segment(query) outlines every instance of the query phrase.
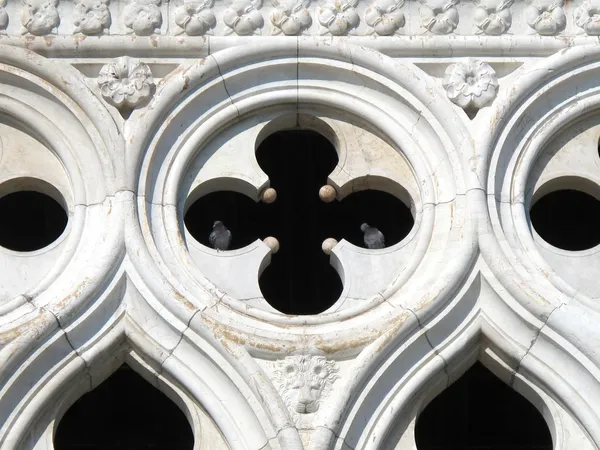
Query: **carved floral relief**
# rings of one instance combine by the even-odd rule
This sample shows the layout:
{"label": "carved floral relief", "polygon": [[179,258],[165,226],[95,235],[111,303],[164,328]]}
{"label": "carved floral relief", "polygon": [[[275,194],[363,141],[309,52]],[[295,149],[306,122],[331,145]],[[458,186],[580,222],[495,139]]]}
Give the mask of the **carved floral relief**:
{"label": "carved floral relief", "polygon": [[404,4],[404,0],[375,0],[365,12],[365,20],[368,26],[372,28],[371,34],[374,33],[381,36],[389,36],[397,33],[400,28],[404,27],[405,23],[405,16],[400,10]]}
{"label": "carved floral relief", "polygon": [[312,25],[312,19],[308,8],[310,4],[310,0],[298,0],[290,2],[289,0],[272,0],[274,9],[270,16],[270,20],[273,27],[272,34],[277,35],[282,33],[289,36],[298,35],[302,33]]}
{"label": "carved floral relief", "polygon": [[132,0],[125,8],[123,13],[124,23],[126,27],[132,30],[134,34],[141,36],[146,36],[160,32],[160,28],[163,20],[160,8],[161,0]]}
{"label": "carved floral relief", "polygon": [[204,35],[216,26],[216,18],[211,9],[213,5],[213,0],[205,0],[203,1],[186,1],[175,9],[174,16],[175,22],[179,29],[176,32],[176,34],[186,34],[190,36],[199,36]]}
{"label": "carved floral relief", "polygon": [[499,84],[494,70],[489,64],[472,58],[469,58],[464,61],[449,65],[446,70],[443,81],[443,85],[446,90],[448,98],[454,103],[466,110],[475,110],[491,104],[496,96]]}
{"label": "carved floral relief", "polygon": [[323,7],[319,8],[317,14],[319,23],[324,27],[324,31],[320,34],[330,34],[336,36],[346,35],[352,30],[358,26],[360,22],[359,16],[355,8],[358,6],[358,0],[330,0]]}
{"label": "carved floral relief", "polygon": [[528,25],[539,34],[549,36],[556,35],[565,29],[566,25],[566,16],[563,9],[563,0],[533,0],[525,11],[525,14]]}
{"label": "carved floral relief", "polygon": [[9,21],[9,17],[7,12],[5,8],[7,3],[7,0],[0,0],[0,30],[4,30],[7,28]]}
{"label": "carved floral relief", "polygon": [[223,12],[223,19],[225,24],[228,28],[225,34],[230,34],[234,33],[241,36],[260,34],[260,30],[264,24],[264,20],[262,15],[259,10],[262,6],[262,0],[236,0]]}
{"label": "carved floral relief", "polygon": [[275,362],[274,373],[274,383],[294,419],[298,420],[300,415],[311,414],[317,412],[322,401],[331,392],[333,384],[338,377],[336,363],[321,356],[299,355],[294,355]]}
{"label": "carved floral relief", "polygon": [[37,36],[46,35],[59,26],[60,22],[60,18],[57,8],[60,0],[22,0],[23,7],[21,12],[22,34],[30,33]]}
{"label": "carved floral relief", "polygon": [[454,32],[459,22],[459,15],[456,6],[460,0],[419,0],[422,5],[419,10],[421,22],[421,26],[433,33],[442,35]]}
{"label": "carved floral relief", "polygon": [[476,33],[497,36],[506,33],[510,28],[512,24],[512,15],[509,7],[513,4],[514,0],[475,0],[474,2],[477,6],[474,15],[474,21],[476,28]]}
{"label": "carved floral relief", "polygon": [[574,10],[574,23],[583,30],[586,34],[595,36],[600,35],[600,0],[586,0]]}
{"label": "carved floral relief", "polygon": [[82,33],[86,35],[95,35],[107,32],[111,24],[111,15],[108,6],[111,0],[75,0],[74,5],[73,20],[76,27],[74,33]]}
{"label": "carved floral relief", "polygon": [[153,77],[150,68],[145,64],[137,60],[125,56],[105,65],[101,70],[97,80],[103,97],[108,103],[120,109],[132,109],[143,105],[150,99],[154,92],[155,86]]}

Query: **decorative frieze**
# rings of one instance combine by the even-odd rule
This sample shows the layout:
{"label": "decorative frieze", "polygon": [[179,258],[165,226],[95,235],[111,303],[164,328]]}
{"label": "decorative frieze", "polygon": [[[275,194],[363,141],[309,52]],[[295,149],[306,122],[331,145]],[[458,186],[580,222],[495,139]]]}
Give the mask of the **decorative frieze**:
{"label": "decorative frieze", "polygon": [[70,1],[50,0],[0,0],[0,31],[5,30],[10,35],[28,34],[35,36],[80,34],[86,36],[150,36],[154,35],[171,36],[230,36],[272,35],[293,36],[307,35],[318,36],[461,36],[555,36],[600,35],[600,0],[575,0],[569,3],[562,0],[371,0],[229,0],[76,0]]}

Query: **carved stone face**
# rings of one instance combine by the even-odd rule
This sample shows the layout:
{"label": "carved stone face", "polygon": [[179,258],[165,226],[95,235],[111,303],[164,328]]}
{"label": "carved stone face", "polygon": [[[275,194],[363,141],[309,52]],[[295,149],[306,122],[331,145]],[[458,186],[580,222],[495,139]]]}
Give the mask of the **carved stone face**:
{"label": "carved stone face", "polygon": [[292,414],[311,414],[317,412],[322,398],[328,394],[337,376],[337,370],[333,361],[327,361],[324,357],[304,356],[291,356],[277,362],[277,367],[275,373],[275,382],[287,406]]}

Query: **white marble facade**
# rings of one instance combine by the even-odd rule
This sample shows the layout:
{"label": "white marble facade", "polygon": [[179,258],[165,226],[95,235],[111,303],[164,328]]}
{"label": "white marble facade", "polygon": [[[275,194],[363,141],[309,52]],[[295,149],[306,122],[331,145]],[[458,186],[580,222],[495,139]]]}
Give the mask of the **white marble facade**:
{"label": "white marble facade", "polygon": [[[600,0],[514,0],[320,0],[205,0],[0,0],[0,196],[28,186],[59,199],[69,218],[65,232],[53,244],[32,253],[0,249],[0,449],[49,450],[58,420],[76,399],[103,381],[124,362],[179,402],[191,422],[197,449],[415,449],[414,421],[427,402],[460,376],[477,360],[539,408],[549,425],[555,450],[600,449],[600,254],[597,247],[577,252],[560,250],[542,240],[532,228],[527,214],[534,199],[559,187],[579,189],[600,199]],[[232,252],[216,252],[195,241],[183,227],[182,211],[189,200],[218,189],[235,189],[259,201],[270,181],[253,157],[256,146],[272,132],[298,127],[317,131],[334,143],[340,162],[327,180],[339,198],[369,186],[389,191],[410,206],[416,223],[406,239],[383,250],[364,250],[344,241],[326,244],[345,287],[339,300],[321,315],[289,316],[280,313],[263,300],[257,279],[275,249],[272,241],[259,241]],[[300,404],[301,386],[311,384],[310,400]]]}

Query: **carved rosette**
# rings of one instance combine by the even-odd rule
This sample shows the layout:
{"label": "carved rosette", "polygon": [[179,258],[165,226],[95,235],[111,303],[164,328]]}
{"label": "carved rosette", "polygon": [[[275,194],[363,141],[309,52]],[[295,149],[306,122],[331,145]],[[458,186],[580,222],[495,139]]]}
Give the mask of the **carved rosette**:
{"label": "carved rosette", "polygon": [[477,6],[474,15],[474,21],[477,34],[483,34],[495,36],[501,35],[507,32],[510,28],[512,24],[512,15],[509,7],[513,4],[514,0],[475,0],[474,2]]}
{"label": "carved rosette", "polygon": [[74,5],[73,20],[76,27],[73,33],[81,33],[87,35],[98,35],[109,30],[111,23],[111,15],[108,6],[111,0],[75,0]]}
{"label": "carved rosette", "polygon": [[443,81],[443,85],[446,90],[448,98],[454,103],[466,110],[476,110],[492,103],[496,96],[499,84],[494,70],[489,64],[469,57],[467,60],[452,64],[447,67]]}
{"label": "carved rosette", "polygon": [[124,25],[131,30],[135,34],[141,36],[147,36],[153,34],[158,34],[162,25],[162,14],[160,8],[161,0],[132,0],[125,8],[123,12]]}
{"label": "carved rosette", "polygon": [[388,36],[396,34],[405,24],[405,16],[400,10],[404,4],[404,0],[375,0],[365,12],[365,21],[372,30],[370,34],[375,33],[381,36]]}
{"label": "carved rosette", "polygon": [[566,25],[566,16],[563,9],[563,0],[533,0],[525,11],[525,14],[528,25],[538,33],[538,34],[548,36],[556,35],[565,29]]}
{"label": "carved rosette", "polygon": [[40,36],[48,34],[54,29],[58,27],[60,23],[60,17],[57,8],[59,0],[22,0],[23,7],[21,12],[22,34],[29,33],[36,36]]}
{"label": "carved rosette", "polygon": [[273,369],[273,381],[295,421],[298,422],[302,416],[316,413],[321,403],[331,392],[334,382],[338,379],[336,363],[321,356],[299,355],[294,355],[275,362]]}
{"label": "carved rosette", "polygon": [[460,0],[419,0],[422,5],[419,10],[420,16],[421,26],[432,33],[441,35],[450,34],[455,30],[459,22],[459,14],[456,6]]}
{"label": "carved rosette", "polygon": [[155,85],[153,77],[150,68],[145,64],[137,60],[125,56],[120,58],[113,62],[107,64],[102,68],[98,77],[98,84],[104,99],[110,104],[122,110],[132,109],[146,104],[154,93]]}
{"label": "carved rosette", "polygon": [[256,34],[260,34],[260,30],[264,24],[264,20],[259,10],[262,6],[262,0],[236,0],[223,12],[223,20],[227,27],[226,35],[234,33],[241,36],[246,36]]}
{"label": "carved rosette", "polygon": [[324,27],[324,31],[320,34],[330,34],[336,36],[341,36],[346,35],[352,30],[358,26],[360,22],[360,18],[355,8],[358,6],[358,0],[334,0],[328,2],[326,5],[318,9],[318,22]]}
{"label": "carved rosette", "polygon": [[289,36],[299,35],[312,25],[312,19],[308,8],[310,4],[310,0],[299,0],[294,2],[273,0],[274,11],[270,14],[270,21],[272,25],[272,35],[277,35],[282,33]]}
{"label": "carved rosette", "polygon": [[216,26],[216,18],[211,9],[213,5],[213,0],[206,0],[204,1],[185,1],[183,5],[178,6],[175,10],[174,17],[175,22],[179,29],[176,32],[176,34],[186,34],[190,36],[203,36]]}
{"label": "carved rosette", "polygon": [[574,23],[583,30],[586,34],[595,36],[600,35],[600,0],[586,0],[574,10]]}

